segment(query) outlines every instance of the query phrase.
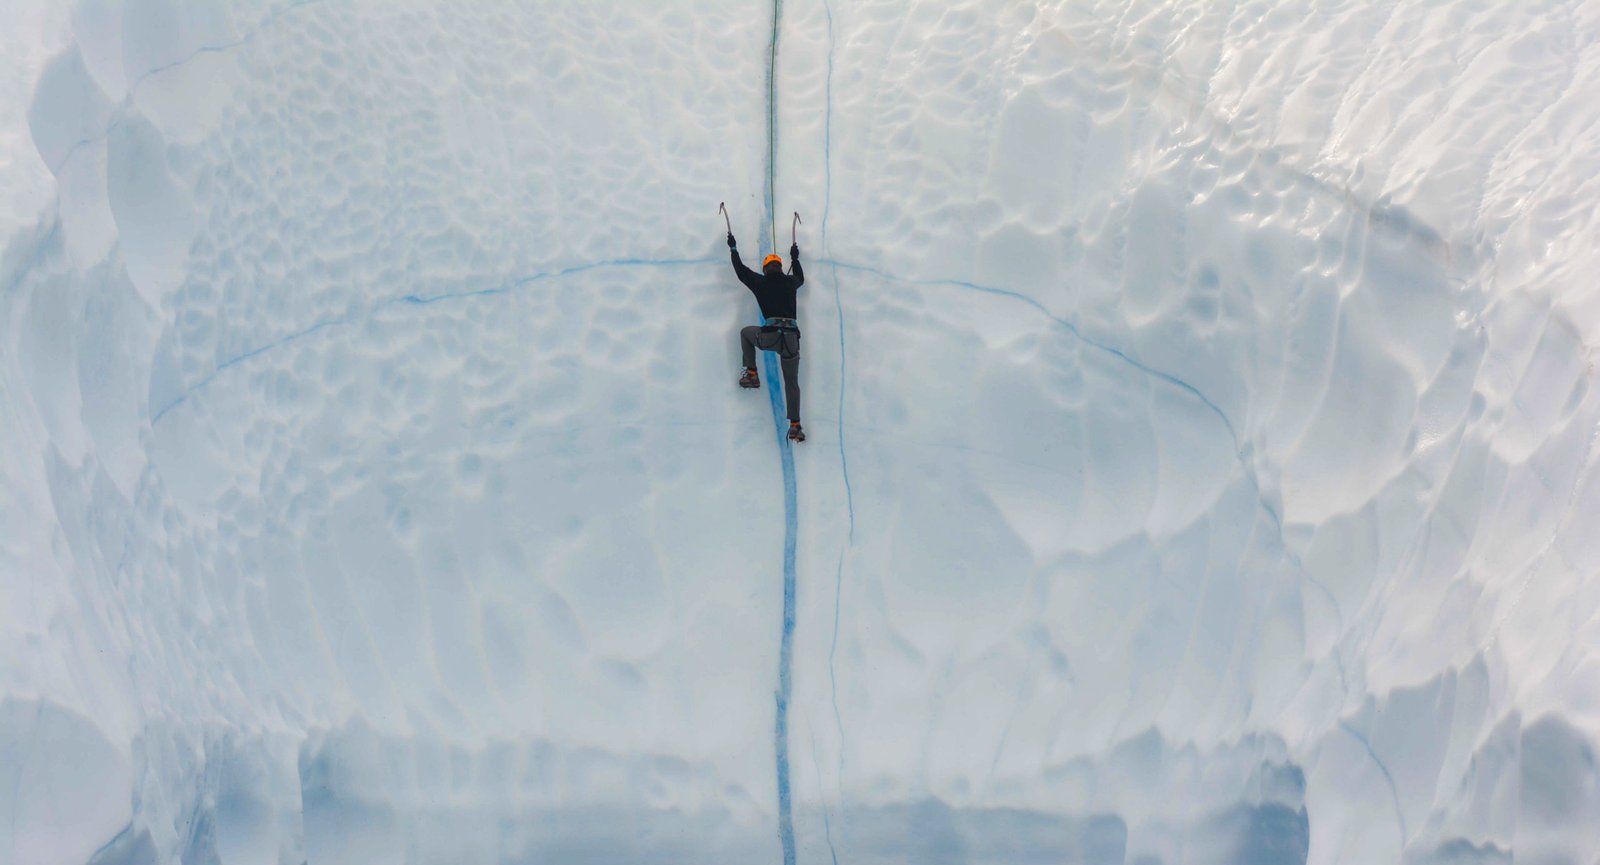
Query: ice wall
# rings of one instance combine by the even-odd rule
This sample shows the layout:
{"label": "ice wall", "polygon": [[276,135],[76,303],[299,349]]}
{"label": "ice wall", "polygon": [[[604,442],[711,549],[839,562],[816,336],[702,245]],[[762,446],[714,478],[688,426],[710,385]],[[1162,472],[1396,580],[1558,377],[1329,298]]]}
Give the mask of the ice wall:
{"label": "ice wall", "polygon": [[[25,863],[751,862],[891,862],[1290,863],[1592,862],[1600,851],[1600,698],[1595,379],[1598,12],[1593,4],[783,2],[770,91],[773,6],[730,2],[471,4],[408,2],[183,3],[88,0],[69,10],[12,2],[0,90],[0,392],[0,859]],[[803,212],[806,426],[788,485],[771,402],[733,387],[736,328],[756,313],[727,268],[715,204],[727,200],[748,261]],[[794,537],[792,657],[783,665],[785,537]]]}

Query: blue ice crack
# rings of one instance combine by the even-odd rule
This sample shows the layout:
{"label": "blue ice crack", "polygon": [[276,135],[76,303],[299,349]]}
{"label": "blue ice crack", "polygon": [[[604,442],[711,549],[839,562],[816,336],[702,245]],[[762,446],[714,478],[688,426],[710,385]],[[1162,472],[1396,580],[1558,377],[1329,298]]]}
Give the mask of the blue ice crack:
{"label": "blue ice crack", "polygon": [[1342,718],[1337,725],[1360,744],[1381,773],[1388,787],[1400,835],[1400,845],[1402,855],[1408,839],[1408,832],[1404,815],[1401,806],[1397,783],[1386,764],[1379,756],[1371,745],[1369,737],[1363,734]]}
{"label": "blue ice crack", "polygon": [[1028,305],[1066,330],[1079,341],[1093,349],[1109,355],[1151,377],[1164,382],[1192,396],[1213,413],[1227,430],[1236,452],[1240,450],[1240,439],[1234,424],[1221,407],[1196,386],[1176,375],[1153,367],[1117,347],[1089,337],[1073,322],[1057,315],[1036,299],[1019,291],[984,285],[964,280],[941,278],[923,279],[902,277],[874,267],[831,259],[822,262],[837,268],[868,274],[889,282],[899,282],[905,284],[947,286],[1012,299]]}
{"label": "blue ice crack", "polygon": [[[775,725],[775,740],[779,833],[784,865],[794,865],[796,858],[792,813],[789,746],[788,713],[792,692],[792,652],[795,621],[796,582],[797,498],[793,449],[786,436],[784,397],[778,390],[778,363],[773,353],[764,352],[764,363],[771,386],[768,390],[782,468],[785,502],[785,536],[783,562],[783,609]],[[767,150],[764,199],[769,235],[763,253],[775,249],[775,183],[777,164],[777,123],[776,60],[779,46],[782,0],[773,0],[771,30],[766,74],[767,94]]]}
{"label": "blue ice crack", "polygon": [[1337,602],[1330,590],[1306,570],[1298,557],[1289,548],[1283,536],[1284,528],[1281,517],[1273,506],[1262,496],[1260,484],[1246,457],[1238,430],[1222,408],[1194,384],[1178,376],[1147,364],[1122,349],[1095,339],[1085,334],[1077,324],[1054,313],[1038,300],[1020,291],[984,285],[966,280],[942,278],[911,278],[899,276],[871,266],[825,258],[822,262],[834,268],[871,275],[885,281],[914,285],[945,286],[1011,299],[1028,305],[1067,331],[1086,346],[1107,355],[1153,379],[1163,382],[1193,397],[1218,419],[1228,434],[1237,459],[1256,493],[1257,502],[1277,533],[1284,551],[1299,572],[1334,604],[1337,613]]}
{"label": "blue ice crack", "polygon": [[[843,781],[846,769],[846,739],[839,702],[836,661],[842,610],[843,567],[848,550],[854,546],[856,522],[845,435],[845,398],[847,375],[846,333],[838,266],[830,265],[838,333],[839,355],[837,423],[837,440],[842,480],[846,496],[849,532],[846,547],[841,549],[836,566],[833,620],[828,655],[828,670],[832,711],[838,739],[836,786],[839,792],[839,808],[843,810]],[[829,252],[828,233],[831,214],[831,169],[833,105],[832,88],[835,66],[836,44],[831,3],[824,0],[828,42],[824,100],[824,209],[820,232],[821,246],[825,254]],[[831,832],[831,820],[825,798],[822,803],[826,839],[835,865],[838,859]]]}
{"label": "blue ice crack", "polygon": [[[1174,374],[1153,367],[1117,347],[1089,337],[1073,322],[1054,313],[1038,300],[1021,292],[963,280],[943,278],[910,278],[898,276],[874,267],[842,261],[830,257],[821,260],[837,273],[838,269],[867,274],[889,282],[916,285],[946,286],[1011,299],[1028,305],[1067,331],[1086,346],[1112,357],[1149,377],[1167,384],[1193,397],[1216,417],[1228,434],[1237,460],[1253,490],[1257,504],[1276,532],[1280,548],[1300,577],[1327,600],[1332,607],[1339,631],[1343,631],[1343,614],[1336,596],[1329,587],[1308,570],[1300,558],[1288,545],[1281,516],[1263,495],[1260,483],[1244,452],[1237,428],[1222,408],[1195,385]],[[1335,647],[1334,658],[1342,683],[1348,693],[1342,657]],[[843,389],[841,380],[841,406],[839,422],[843,425],[842,397]]]}
{"label": "blue ice crack", "polygon": [[673,259],[639,258],[635,257],[604,260],[580,264],[521,278],[505,285],[481,289],[447,292],[431,295],[408,294],[381,300],[357,313],[347,313],[320,321],[220,362],[210,371],[152,414],[152,426],[159,422],[172,410],[206,387],[222,373],[251,359],[297,342],[326,329],[366,320],[382,309],[397,305],[425,306],[448,301],[477,299],[508,294],[537,283],[554,280],[603,268],[620,267],[676,267],[720,264],[721,258]]}
{"label": "blue ice crack", "polygon": [[97,135],[83,138],[71,145],[56,164],[50,167],[53,174],[58,176],[67,163],[84,147],[104,139],[126,119],[127,111],[140,87],[149,79],[157,75],[184,66],[205,54],[219,54],[247,45],[271,25],[288,13],[303,7],[322,2],[322,0],[295,0],[269,13],[241,37],[229,42],[200,46],[184,56],[146,70],[130,83],[117,116]]}

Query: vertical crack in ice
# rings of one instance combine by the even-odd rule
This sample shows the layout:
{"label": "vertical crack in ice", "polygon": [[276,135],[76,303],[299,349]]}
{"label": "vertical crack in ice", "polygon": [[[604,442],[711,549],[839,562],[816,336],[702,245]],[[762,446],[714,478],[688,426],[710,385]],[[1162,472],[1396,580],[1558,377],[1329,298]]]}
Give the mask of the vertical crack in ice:
{"label": "vertical crack in ice", "polygon": [[781,9],[781,0],[773,0],[771,28],[765,80],[767,91],[767,146],[764,197],[766,219],[769,229],[768,252],[776,251],[775,194],[775,175],[777,163],[777,118],[776,59],[778,46]]}
{"label": "vertical crack in ice", "polygon": [[772,404],[777,426],[777,437],[781,457],[785,500],[785,535],[783,559],[783,612],[780,649],[775,732],[780,837],[782,842],[785,865],[794,865],[795,857],[791,804],[788,723],[788,711],[792,690],[792,648],[795,624],[796,578],[797,505],[796,482],[792,446],[785,436],[782,397],[776,386],[776,363],[769,354],[767,360]]}
{"label": "vertical crack in ice", "polygon": [[[838,423],[838,445],[849,520],[849,541],[853,545],[855,537],[855,517],[844,430],[845,416],[846,338],[837,263],[829,260],[834,291],[840,358],[837,419]],[[831,128],[833,111],[832,90],[835,56],[835,45],[831,5],[825,1],[824,7],[827,18],[828,40],[827,71],[825,81],[824,146],[824,210],[820,233],[822,247],[825,255],[832,255],[828,245],[828,230],[831,213]]]}
{"label": "vertical crack in ice", "polygon": [[29,761],[38,750],[37,741],[39,733],[39,719],[42,709],[42,703],[34,701],[32,715],[27,721],[25,727],[29,732],[30,742],[20,759],[16,763],[12,786],[10,830],[9,838],[14,839],[18,838],[17,819],[22,810],[22,783]]}
{"label": "vertical crack in ice", "polygon": [[[1028,652],[1023,673],[1018,682],[1013,699],[995,746],[984,783],[986,787],[992,790],[995,775],[1017,718],[1021,713],[1024,705],[1030,697],[1039,652],[1037,645],[1029,645]],[[1036,622],[1033,627],[1040,630],[1044,627]],[[1041,636],[1036,639],[1048,640],[1048,636]]]}
{"label": "vertical crack in ice", "polygon": [[[786,437],[785,395],[780,393],[778,364],[774,353],[763,352],[768,379],[768,391],[781,463],[785,498],[785,535],[783,559],[783,609],[775,719],[775,740],[779,831],[784,865],[795,865],[795,855],[790,782],[788,711],[792,690],[792,650],[795,621],[796,582],[797,505],[796,481],[792,446]],[[773,0],[771,29],[766,77],[767,87],[767,153],[764,196],[769,234],[767,251],[775,250],[775,181],[777,166],[777,104],[776,67],[783,0]]]}
{"label": "vertical crack in ice", "polygon": [[[824,798],[820,803],[824,832],[824,837],[829,849],[832,865],[838,865],[838,857],[831,830],[831,816]],[[820,762],[819,749],[816,739],[816,724],[808,724],[811,730],[811,753],[813,765],[820,785],[824,776]]]}
{"label": "vertical crack in ice", "polygon": [[[62,224],[58,207],[57,212],[49,217],[50,227],[38,241],[30,241],[32,248],[26,260],[19,265],[14,276],[7,281],[4,291],[0,291],[0,296],[8,295],[16,291],[22,284],[29,274],[39,269],[47,253],[59,250],[62,244],[59,236]],[[42,224],[35,227],[35,232],[43,228]]]}
{"label": "vertical crack in ice", "polygon": [[[838,267],[830,264],[838,332],[839,352],[837,423],[837,440],[842,478],[846,499],[849,530],[846,547],[841,549],[836,566],[833,620],[828,655],[828,670],[832,711],[837,734],[837,769],[835,783],[839,809],[843,810],[843,779],[846,768],[845,735],[838,699],[836,659],[842,607],[842,577],[846,554],[855,542],[855,516],[845,437],[845,396],[847,376],[846,336]],[[831,2],[823,1],[827,24],[828,48],[824,98],[824,209],[820,232],[820,245],[826,257],[832,254],[828,244],[828,231],[831,212],[831,134],[833,114],[832,89],[836,46]],[[835,865],[838,859],[831,832],[831,821],[825,797],[822,801],[825,835]]]}
{"label": "vertical crack in ice", "polygon": [[[1525,575],[1512,593],[1510,603],[1494,617],[1483,638],[1478,642],[1475,654],[1483,656],[1500,637],[1503,628],[1516,614],[1526,596],[1530,585],[1543,568],[1546,560],[1553,552],[1570,568],[1575,567],[1557,545],[1565,528],[1570,525],[1578,505],[1583,479],[1589,476],[1593,465],[1596,446],[1600,441],[1600,423],[1597,423],[1587,439],[1582,456],[1578,463],[1578,470],[1573,472],[1572,486],[1566,497],[1561,518],[1554,521],[1550,537],[1523,567]],[[1547,482],[1545,486],[1553,492],[1553,485]]]}
{"label": "vertical crack in ice", "polygon": [[1401,808],[1398,788],[1393,776],[1386,764],[1379,756],[1372,746],[1368,737],[1357,730],[1346,721],[1341,719],[1338,723],[1339,728],[1358,742],[1379,770],[1386,782],[1390,793],[1400,836],[1400,857],[1402,857],[1408,841],[1408,832],[1404,815]]}

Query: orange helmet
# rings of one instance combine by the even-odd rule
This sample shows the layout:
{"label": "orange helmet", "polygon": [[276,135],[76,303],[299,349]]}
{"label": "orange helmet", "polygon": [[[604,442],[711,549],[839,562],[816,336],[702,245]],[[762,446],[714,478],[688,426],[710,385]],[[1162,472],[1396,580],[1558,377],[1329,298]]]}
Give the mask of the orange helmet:
{"label": "orange helmet", "polygon": [[770,254],[763,259],[762,268],[764,270],[772,264],[776,264],[782,267],[782,257],[776,254]]}

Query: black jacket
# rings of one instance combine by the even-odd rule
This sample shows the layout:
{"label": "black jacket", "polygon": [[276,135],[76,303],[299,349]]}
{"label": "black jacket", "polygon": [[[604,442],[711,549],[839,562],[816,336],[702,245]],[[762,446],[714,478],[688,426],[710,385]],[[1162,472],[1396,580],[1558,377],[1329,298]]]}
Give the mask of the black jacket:
{"label": "black jacket", "polygon": [[797,319],[797,307],[796,296],[797,290],[804,282],[803,270],[798,258],[794,258],[790,274],[778,273],[774,274],[758,273],[745,266],[736,248],[730,251],[733,266],[739,279],[755,296],[764,317]]}

